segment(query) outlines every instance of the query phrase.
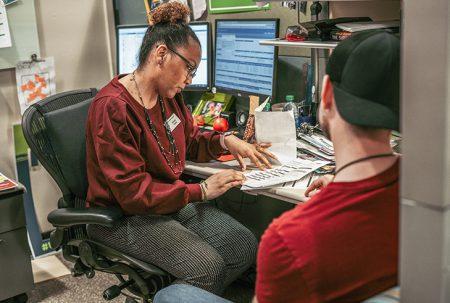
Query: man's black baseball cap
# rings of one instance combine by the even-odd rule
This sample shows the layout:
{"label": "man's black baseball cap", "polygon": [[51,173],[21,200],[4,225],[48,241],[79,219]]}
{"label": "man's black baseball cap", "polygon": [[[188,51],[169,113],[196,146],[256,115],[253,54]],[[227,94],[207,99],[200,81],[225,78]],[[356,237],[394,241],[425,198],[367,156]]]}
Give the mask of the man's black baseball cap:
{"label": "man's black baseball cap", "polygon": [[382,30],[361,32],[339,43],[331,55],[326,68],[326,72],[329,76],[333,86],[336,105],[339,112],[343,119],[353,125],[395,130],[399,130],[400,48],[399,38],[392,34]]}

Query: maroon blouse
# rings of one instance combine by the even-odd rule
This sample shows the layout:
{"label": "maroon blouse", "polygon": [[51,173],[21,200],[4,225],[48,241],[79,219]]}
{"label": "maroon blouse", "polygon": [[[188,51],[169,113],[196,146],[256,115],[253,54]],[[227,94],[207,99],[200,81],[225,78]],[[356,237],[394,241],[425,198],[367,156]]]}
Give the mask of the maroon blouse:
{"label": "maroon blouse", "polygon": [[[137,102],[120,82],[118,75],[97,94],[89,109],[86,134],[87,173],[89,186],[87,196],[87,206],[120,206],[126,214],[165,214],[177,211],[188,203],[201,200],[201,190],[199,184],[187,184],[180,180],[180,170],[184,169],[186,158],[198,162],[205,162],[216,158],[223,152],[218,134],[214,132],[200,132],[198,127],[194,126],[192,116],[182,100],[182,95],[177,95],[173,100],[165,99],[164,104],[167,118],[175,114],[181,121],[172,132],[178,149],[182,167],[173,171],[167,163],[146,121],[144,107]],[[156,129],[160,141],[165,149],[169,151],[169,142],[166,135],[159,102],[155,106],[147,111]],[[176,168],[174,157],[166,153],[171,164]]]}

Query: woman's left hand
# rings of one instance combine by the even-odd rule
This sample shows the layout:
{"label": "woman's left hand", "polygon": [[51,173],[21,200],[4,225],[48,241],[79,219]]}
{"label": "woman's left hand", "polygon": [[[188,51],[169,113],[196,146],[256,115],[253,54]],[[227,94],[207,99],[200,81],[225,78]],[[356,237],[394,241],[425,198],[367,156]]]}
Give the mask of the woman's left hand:
{"label": "woman's left hand", "polygon": [[270,143],[250,144],[240,139],[233,135],[229,135],[224,138],[224,142],[229,151],[235,158],[239,163],[241,167],[242,171],[245,171],[246,165],[244,162],[244,158],[249,158],[253,164],[259,168],[264,171],[265,167],[270,168],[272,167],[268,159],[268,158],[277,159],[275,156],[266,149],[272,145]]}

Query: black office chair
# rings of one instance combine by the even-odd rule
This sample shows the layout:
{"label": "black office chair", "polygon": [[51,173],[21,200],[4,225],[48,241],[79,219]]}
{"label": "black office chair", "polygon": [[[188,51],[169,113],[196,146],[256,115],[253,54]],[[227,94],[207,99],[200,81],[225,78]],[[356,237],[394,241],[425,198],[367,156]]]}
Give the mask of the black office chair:
{"label": "black office chair", "polygon": [[[86,232],[86,224],[96,224],[111,227],[123,216],[122,211],[118,208],[85,208],[85,200],[88,186],[86,174],[85,137],[85,130],[88,108],[97,92],[96,88],[95,89],[77,90],[53,95],[30,106],[23,115],[22,126],[26,140],[30,148],[61,189],[63,195],[58,202],[58,209],[51,212],[48,216],[48,220],[56,229],[51,232],[50,239],[51,246],[56,250],[61,249],[65,259],[74,263],[72,271],[72,276],[80,276],[84,274],[88,278],[94,277],[96,270],[116,275],[119,281],[119,285],[113,285],[104,291],[103,296],[105,300],[110,300],[121,294],[122,290],[126,289],[147,303],[159,289],[172,282],[173,277],[154,265],[143,262],[88,238]],[[128,297],[127,302],[136,301]]]}

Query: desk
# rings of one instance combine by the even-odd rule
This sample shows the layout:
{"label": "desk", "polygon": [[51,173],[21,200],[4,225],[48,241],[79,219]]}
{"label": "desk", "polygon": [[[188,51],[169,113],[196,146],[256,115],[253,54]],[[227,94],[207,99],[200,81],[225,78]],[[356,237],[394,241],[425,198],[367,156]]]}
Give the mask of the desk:
{"label": "desk", "polygon": [[25,216],[22,196],[24,192],[24,188],[20,185],[17,189],[0,192],[0,291],[0,300],[2,300],[19,295],[25,296],[24,293],[32,289],[34,283],[31,266],[31,255],[27,239],[27,233],[25,225]]}
{"label": "desk", "polygon": [[[233,169],[240,170],[238,162],[234,160],[235,161],[223,162],[214,161],[206,163],[195,163],[187,160],[186,166],[184,172],[185,174],[200,178],[205,179],[214,174],[224,169]],[[253,191],[246,191],[247,194],[256,195],[262,195],[270,197],[275,199],[280,200],[291,203],[296,204],[307,201],[307,198],[303,195],[306,189],[302,189],[296,188],[297,189],[281,188],[273,188],[269,189]],[[250,164],[249,162],[246,163]]]}

